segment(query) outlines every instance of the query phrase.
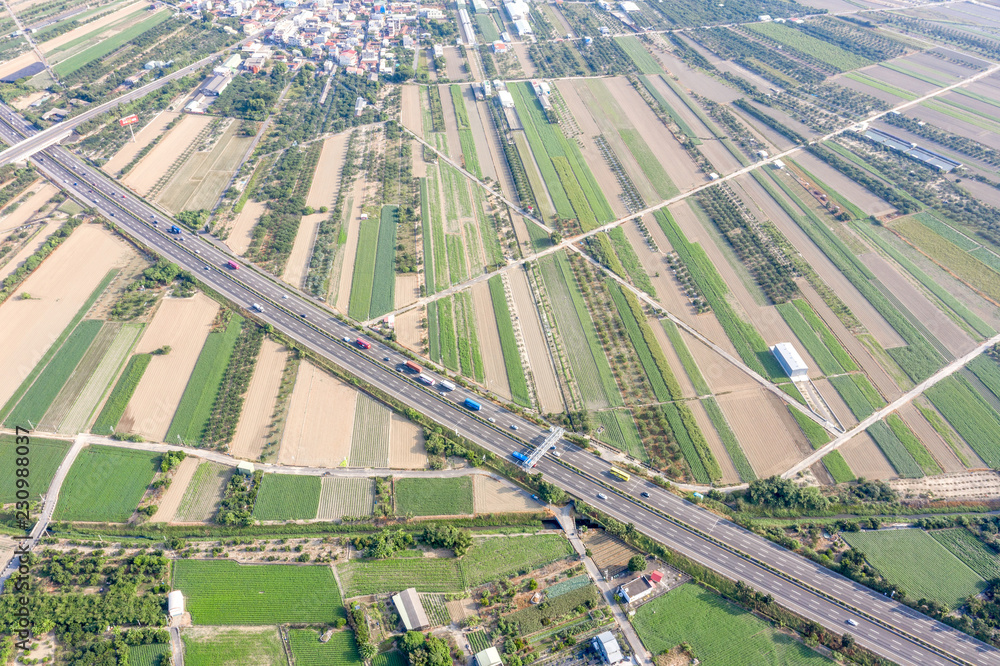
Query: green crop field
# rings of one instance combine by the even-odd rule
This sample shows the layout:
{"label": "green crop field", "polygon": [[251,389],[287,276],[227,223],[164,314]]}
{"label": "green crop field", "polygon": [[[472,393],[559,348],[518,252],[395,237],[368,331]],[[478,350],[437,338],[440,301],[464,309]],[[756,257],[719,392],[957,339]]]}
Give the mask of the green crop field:
{"label": "green crop field", "polygon": [[829,381],[844,401],[856,419],[862,420],[876,411],[854,381],[851,376],[845,375],[840,376],[831,377]]}
{"label": "green crop field", "polygon": [[102,58],[148,30],[171,18],[172,13],[168,11],[161,11],[141,22],[137,23],[117,34],[100,41],[96,44],[54,66],[53,68],[57,76],[64,77],[81,68],[94,60]]}
{"label": "green crop field", "polygon": [[374,491],[375,485],[374,478],[348,478],[324,477],[322,483],[318,512],[316,517],[325,520],[338,520],[344,516],[359,517],[372,515],[375,495]]}
{"label": "green crop field", "polygon": [[817,59],[842,72],[863,67],[873,63],[869,60],[845,50],[831,43],[811,36],[800,30],[781,24],[765,22],[749,24],[747,27],[751,30]]}
{"label": "green crop field", "polygon": [[105,403],[91,430],[94,434],[106,434],[113,431],[114,427],[118,424],[152,357],[150,353],[133,355]]}
{"label": "green crop field", "polygon": [[479,162],[478,155],[471,129],[461,129],[459,132],[459,139],[464,162],[465,169],[479,179],[483,178],[482,170]]}
{"label": "green crop field", "polygon": [[410,514],[416,516],[439,515],[465,515],[474,513],[472,479],[468,476],[449,478],[405,478],[395,481],[396,511],[398,516]]}
{"label": "green crop field", "polygon": [[552,163],[574,211],[581,228],[585,233],[599,226],[597,220],[581,187],[567,159],[562,156],[551,156]]}
{"label": "green crop field", "polygon": [[662,165],[646,142],[635,129],[619,129],[619,134],[659,197],[664,200],[675,196],[679,191],[664,169]]}
{"label": "green crop field", "polygon": [[196,445],[200,442],[201,436],[211,414],[212,407],[244,321],[242,317],[233,314],[224,332],[214,332],[209,334],[200,353],[170,425],[165,440],[174,443],[178,441]]}
{"label": "green crop field", "polygon": [[414,586],[419,592],[457,592],[489,582],[527,573],[551,562],[571,556],[574,552],[568,541],[557,534],[519,537],[495,537],[478,540],[463,558],[410,558],[386,560],[352,561],[338,566],[337,571],[345,590],[345,598],[396,591]]}
{"label": "green crop field", "polygon": [[[18,501],[15,471],[18,467],[18,459],[26,463],[30,474],[29,481],[30,501],[36,501],[39,493],[45,493],[55,473],[70,447],[70,442],[29,437],[27,444],[17,444],[13,435],[0,434],[0,470],[5,470],[4,474],[0,475],[0,505]],[[18,446],[27,446],[27,455],[18,455]],[[20,453],[25,453],[23,448]]]}
{"label": "green crop field", "polygon": [[815,449],[820,448],[831,440],[831,434],[819,424],[800,412],[796,409],[789,407],[789,411],[798,424],[805,435]]}
{"label": "green crop field", "polygon": [[392,205],[382,206],[378,232],[377,249],[374,266],[369,317],[377,317],[389,312],[394,308],[395,300],[395,263],[396,241],[398,218],[398,206]]}
{"label": "green crop field", "polygon": [[489,648],[492,644],[486,632],[482,630],[479,630],[466,635],[473,653],[477,653]]}
{"label": "green crop field", "polygon": [[106,446],[92,445],[82,450],[69,471],[61,488],[57,506],[53,518],[66,521],[89,521],[126,522],[136,509],[159,467],[160,456],[154,453]]}
{"label": "green crop field", "polygon": [[896,436],[926,475],[935,475],[943,473],[941,467],[926,448],[898,415],[894,413],[887,417],[886,422]]}
{"label": "green crop field", "polygon": [[541,631],[547,626],[554,621],[567,619],[566,616],[578,616],[587,614],[577,612],[577,608],[586,611],[586,604],[590,603],[596,606],[602,595],[595,585],[589,584],[565,593],[554,598],[550,598],[543,604],[529,606],[505,616],[509,621],[516,622],[519,627],[519,633],[523,636]]}
{"label": "green crop field", "polygon": [[87,320],[80,323],[67,339],[9,415],[5,423],[10,428],[17,426],[28,429],[36,427],[104,325],[102,320]]}
{"label": "green crop field", "polygon": [[497,325],[505,368],[512,396],[515,402],[524,406],[530,406],[531,402],[524,370],[524,365],[521,360],[513,328],[511,315],[500,276],[494,276],[488,281],[493,308]]}
{"label": "green crop field", "polygon": [[267,627],[255,632],[246,628],[218,630],[208,634],[193,635],[190,631],[181,632],[184,643],[184,661],[186,666],[243,666],[250,664],[257,666],[284,666],[288,661],[276,627]]}
{"label": "green crop field", "polygon": [[431,626],[447,626],[451,624],[451,620],[446,605],[446,595],[430,593],[424,593],[420,595],[421,604],[426,613]]}
{"label": "green crop field", "polygon": [[986,386],[993,395],[1000,399],[1000,364],[989,357],[984,355],[980,355],[968,363],[968,369],[973,372],[978,379]]}
{"label": "green crop field", "polygon": [[393,651],[392,652],[382,653],[375,656],[371,661],[372,666],[407,666],[408,661],[401,652]]}
{"label": "green crop field", "polygon": [[954,529],[936,530],[929,532],[932,537],[985,580],[1000,578],[1000,559],[995,552],[986,547],[972,532],[963,528],[952,528]]}
{"label": "green crop field", "polygon": [[869,532],[843,533],[843,537],[852,548],[856,548],[864,554],[866,560],[890,582],[897,585],[912,599],[926,598],[935,600],[951,607],[957,607],[969,595],[977,594],[985,588],[984,580],[937,541],[922,530],[913,529]]}
{"label": "green crop field", "polygon": [[641,73],[645,75],[662,73],[663,69],[636,37],[628,36],[614,37],[616,42],[634,63]]}
{"label": "green crop field", "polygon": [[258,520],[296,520],[316,518],[320,499],[321,487],[321,477],[285,474],[265,474],[254,506],[253,517]]}
{"label": "green crop field", "polygon": [[904,478],[918,478],[924,475],[923,471],[903,444],[885,421],[878,421],[867,428],[866,432],[871,436],[899,475]]}
{"label": "green crop field", "polygon": [[822,460],[824,464],[836,483],[844,483],[856,480],[856,477],[839,451],[833,451],[824,456]]}
{"label": "green crop field", "polygon": [[602,432],[593,434],[596,438],[642,461],[647,462],[649,458],[637,430],[631,410],[623,409],[594,412],[593,415],[603,428]]}
{"label": "green crop field", "polygon": [[807,301],[803,299],[796,299],[792,301],[802,317],[819,337],[828,350],[843,370],[848,372],[857,371],[858,367],[841,343],[837,339],[823,321],[815,312]]}
{"label": "green crop field", "polygon": [[289,641],[296,666],[362,666],[362,662],[352,630],[336,631],[326,643],[320,642],[320,633],[311,629],[289,629]]}
{"label": "green crop field", "polygon": [[161,666],[165,664],[169,664],[171,659],[171,648],[169,644],[148,644],[150,645],[132,646],[129,649],[129,662],[130,666]]}
{"label": "green crop field", "polygon": [[182,521],[206,521],[211,519],[217,511],[225,489],[233,473],[232,468],[218,463],[205,461],[199,465],[185,491],[175,515],[175,520]]}
{"label": "green crop field", "polygon": [[500,34],[492,18],[488,15],[480,14],[476,14],[475,18],[478,26],[483,35],[484,39],[488,42],[494,42],[500,40]]}
{"label": "green crop field", "polygon": [[626,237],[622,228],[618,226],[607,232],[615,253],[636,287],[656,298],[656,292],[651,282],[634,249]]}
{"label": "green crop field", "polygon": [[462,90],[462,86],[457,84],[452,84],[449,89],[454,108],[457,124],[459,130],[467,129],[471,129],[470,121],[464,101]]}
{"label": "green crop field", "polygon": [[392,412],[383,404],[364,394],[359,394],[356,401],[355,416],[349,460],[350,467],[384,468],[388,466],[391,419]]}
{"label": "green crop field", "polygon": [[358,244],[350,291],[348,316],[357,320],[367,320],[372,299],[372,294],[377,250],[379,242],[379,219],[368,219],[360,221]]}
{"label": "green crop field", "polygon": [[789,635],[779,632],[771,625],[739,607],[693,584],[686,584],[640,607],[633,619],[633,625],[647,649],[657,655],[683,643],[689,644],[695,657],[706,666],[797,666],[801,664],[829,664],[834,663],[813,651]]}
{"label": "green crop field", "polygon": [[[184,592],[193,623],[208,625],[255,625],[285,623],[331,623],[346,616],[336,582],[329,566],[255,565],[242,566],[231,561],[179,560],[174,563],[173,585]],[[253,603],[247,603],[247,599],[254,599]]]}
{"label": "green crop field", "polygon": [[1000,416],[968,382],[964,377],[954,375],[944,379],[926,391],[926,395],[957,432],[988,465],[995,469],[1000,468]]}
{"label": "green crop field", "polygon": [[825,375],[841,374],[844,370],[810,326],[804,320],[795,304],[787,302],[776,306],[776,308],[805,349],[816,362],[821,372]]}

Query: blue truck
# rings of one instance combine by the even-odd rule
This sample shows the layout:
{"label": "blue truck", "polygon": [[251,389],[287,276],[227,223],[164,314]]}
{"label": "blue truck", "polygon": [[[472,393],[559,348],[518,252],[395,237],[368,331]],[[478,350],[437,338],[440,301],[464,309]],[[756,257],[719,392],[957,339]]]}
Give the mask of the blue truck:
{"label": "blue truck", "polygon": [[514,452],[512,455],[514,459],[515,459],[521,462],[526,462],[529,458],[524,454],[520,452]]}
{"label": "blue truck", "polygon": [[480,411],[482,407],[481,404],[469,398],[466,398],[463,403],[463,406],[472,411]]}
{"label": "blue truck", "polygon": [[169,233],[174,234],[179,234],[181,233],[181,229],[176,225],[172,225],[169,230]]}

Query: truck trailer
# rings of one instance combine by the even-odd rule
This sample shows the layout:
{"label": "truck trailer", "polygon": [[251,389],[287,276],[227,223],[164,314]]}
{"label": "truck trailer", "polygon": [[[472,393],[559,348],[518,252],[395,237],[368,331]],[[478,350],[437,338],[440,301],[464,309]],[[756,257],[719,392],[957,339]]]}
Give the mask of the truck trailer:
{"label": "truck trailer", "polygon": [[410,371],[414,373],[418,374],[422,373],[422,367],[419,365],[411,361],[407,361],[404,366]]}
{"label": "truck trailer", "polygon": [[428,375],[420,374],[416,379],[425,385],[430,386],[434,386],[435,380]]}
{"label": "truck trailer", "polygon": [[449,381],[445,380],[440,382],[439,387],[441,390],[448,391],[452,391],[456,389],[456,385]]}

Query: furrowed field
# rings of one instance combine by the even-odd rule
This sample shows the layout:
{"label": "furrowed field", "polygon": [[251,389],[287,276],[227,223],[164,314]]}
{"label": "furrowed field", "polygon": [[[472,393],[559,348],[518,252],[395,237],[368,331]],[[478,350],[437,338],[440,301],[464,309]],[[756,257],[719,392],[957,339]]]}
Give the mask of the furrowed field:
{"label": "furrowed field", "polygon": [[[346,617],[338,587],[329,566],[258,565],[242,566],[229,561],[178,560],[174,566],[173,581],[174,587],[183,591],[194,623],[210,625],[256,625],[286,623],[332,623],[338,618]],[[247,599],[253,599],[253,603],[247,603]]]}
{"label": "furrowed field", "polygon": [[412,514],[416,516],[441,515],[466,515],[474,513],[472,479],[468,476],[452,478],[428,478],[424,479],[410,478],[399,479],[395,485],[397,515]]}
{"label": "furrowed field", "polygon": [[310,629],[291,629],[289,633],[289,639],[296,666],[361,666],[361,660],[353,634],[350,630],[335,632],[326,644],[319,641],[320,635],[317,631]]}
{"label": "furrowed field", "polygon": [[1000,559],[970,532],[963,528],[948,529],[931,531],[930,535],[970,568],[983,578],[987,580],[1000,577]]}
{"label": "furrowed field", "polygon": [[152,357],[149,353],[134,355],[130,360],[103,407],[91,430],[94,434],[107,434],[118,424]]}
{"label": "furrowed field", "polygon": [[55,520],[123,522],[127,521],[136,509],[159,466],[160,456],[152,453],[97,445],[92,445],[82,450],[69,471],[62,486],[54,516]]}
{"label": "furrowed field", "polygon": [[[30,468],[31,500],[36,499],[38,493],[45,493],[55,473],[70,447],[68,442],[31,437],[27,444]],[[0,435],[0,469],[12,471],[1,476],[0,481],[0,505],[17,501],[16,477],[13,472],[17,467],[16,460],[25,456],[18,455],[18,446],[13,435]]]}
{"label": "furrowed field", "polygon": [[256,631],[243,627],[233,630],[220,630],[209,633],[197,630],[186,629],[182,635],[184,643],[184,661],[187,666],[243,666],[249,664],[271,665],[286,664],[287,660],[278,632],[274,627],[266,627]]}
{"label": "furrowed field", "polygon": [[316,517],[320,501],[321,481],[320,476],[305,476],[286,474],[265,474],[263,479],[253,512],[253,517],[258,520],[289,520],[312,519]]}
{"label": "furrowed field", "polygon": [[701,663],[707,666],[797,666],[801,664],[828,664],[832,662],[797,641],[789,635],[779,632],[752,614],[693,584],[686,584],[642,606],[636,613],[632,623],[645,646],[656,655],[686,642]]}
{"label": "furrowed field", "polygon": [[159,666],[170,661],[171,649],[168,644],[150,644],[152,645],[132,646],[129,650],[129,662],[131,666]]}
{"label": "furrowed field", "polygon": [[850,545],[863,553],[866,560],[890,582],[899,586],[909,597],[917,599],[925,597],[956,608],[969,595],[977,594],[986,586],[981,577],[925,532],[917,529],[887,531],[844,533],[844,538]]}
{"label": "furrowed field", "polygon": [[511,315],[504,291],[501,276],[495,276],[489,279],[490,294],[497,326],[505,368],[512,397],[516,403],[526,406],[530,406],[530,396],[513,328]]}

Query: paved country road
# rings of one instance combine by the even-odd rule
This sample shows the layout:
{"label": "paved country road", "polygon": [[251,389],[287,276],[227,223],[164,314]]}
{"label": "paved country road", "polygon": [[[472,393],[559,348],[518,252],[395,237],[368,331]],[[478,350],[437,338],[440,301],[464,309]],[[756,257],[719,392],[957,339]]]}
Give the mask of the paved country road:
{"label": "paved country road", "polygon": [[[731,579],[743,580],[762,592],[772,594],[778,603],[838,634],[849,630],[859,644],[899,664],[918,666],[955,663],[1000,664],[1000,651],[849,580],[687,502],[641,479],[621,485],[614,493],[597,482],[613,483],[608,463],[561,440],[562,458],[544,457],[535,469],[549,480],[618,519],[635,525],[637,530]],[[60,147],[40,152],[39,169],[76,198],[100,210],[127,235],[198,276],[207,285],[239,306],[262,303],[264,312],[251,315],[292,337],[305,347],[386,392],[390,396],[504,458],[528,444],[543,441],[545,430],[462,388],[446,393],[417,383],[411,375],[400,372],[407,358],[393,349],[375,342],[365,351],[348,341],[356,339],[359,330],[339,320],[322,304],[224,252],[204,238],[187,232],[177,235],[166,233],[167,218],[95,169],[89,167]],[[8,107],[0,106],[0,138],[12,144],[20,140],[10,119],[14,114]],[[460,406],[465,397],[479,401],[484,407],[474,414]],[[638,494],[644,490],[651,496],[640,505]],[[610,499],[598,503],[595,498],[603,490]],[[224,267],[232,259],[241,267],[235,270]],[[518,425],[516,436],[509,426]],[[846,626],[848,618],[858,626]]]}

